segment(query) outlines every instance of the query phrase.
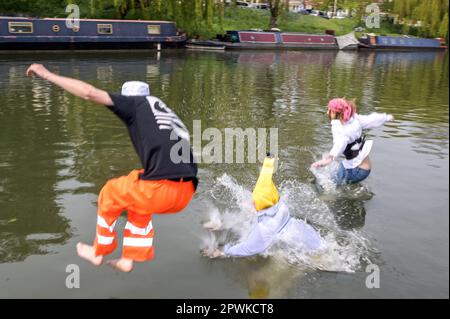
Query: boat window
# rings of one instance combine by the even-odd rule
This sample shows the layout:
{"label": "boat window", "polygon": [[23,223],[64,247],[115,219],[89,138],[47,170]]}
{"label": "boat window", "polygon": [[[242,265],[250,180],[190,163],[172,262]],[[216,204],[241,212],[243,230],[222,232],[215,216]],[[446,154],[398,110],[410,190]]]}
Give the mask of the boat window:
{"label": "boat window", "polygon": [[148,34],[155,35],[155,34],[159,34],[161,33],[160,30],[160,25],[149,25],[147,26],[148,30]]}
{"label": "boat window", "polygon": [[52,29],[54,32],[59,32],[60,30],[60,26],[58,25],[54,25],[53,24]]}
{"label": "boat window", "polygon": [[9,22],[8,27],[9,25],[9,32],[12,33],[33,33],[33,23],[31,22]]}
{"label": "boat window", "polygon": [[113,32],[112,24],[98,24],[97,26],[97,30],[99,34],[112,34]]}

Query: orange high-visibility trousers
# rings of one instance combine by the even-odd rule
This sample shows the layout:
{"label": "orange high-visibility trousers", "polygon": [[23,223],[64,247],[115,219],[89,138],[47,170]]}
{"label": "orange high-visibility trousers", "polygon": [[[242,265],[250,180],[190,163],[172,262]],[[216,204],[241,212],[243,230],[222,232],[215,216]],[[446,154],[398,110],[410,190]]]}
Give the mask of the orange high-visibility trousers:
{"label": "orange high-visibility trousers", "polygon": [[139,175],[144,170],[133,170],[129,175],[109,180],[101,190],[98,200],[98,211],[95,242],[94,246],[96,255],[107,255],[114,251],[117,246],[115,224],[122,211],[128,211],[128,216],[123,238],[123,257],[137,261],[151,260],[154,254],[153,243],[154,231],[152,225],[152,214],[177,213],[186,207],[195,193],[194,185],[192,181],[148,180],[140,180]]}

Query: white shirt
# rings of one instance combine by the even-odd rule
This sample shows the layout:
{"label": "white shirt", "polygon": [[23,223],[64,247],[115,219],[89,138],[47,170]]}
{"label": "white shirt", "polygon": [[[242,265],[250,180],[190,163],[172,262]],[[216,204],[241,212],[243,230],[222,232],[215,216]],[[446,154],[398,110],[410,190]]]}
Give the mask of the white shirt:
{"label": "white shirt", "polygon": [[[390,119],[389,115],[385,113],[373,113],[369,115],[364,115],[354,114],[346,123],[342,124],[340,120],[332,120],[331,122],[333,139],[333,146],[329,154],[336,158],[342,155],[348,144],[352,143],[362,136],[362,129],[368,129],[375,128],[380,126]],[[343,159],[342,163],[345,169],[350,169],[358,167],[369,154],[373,145],[373,140],[367,140],[364,145],[362,150],[359,152],[358,156],[350,160]],[[358,144],[353,147],[359,147],[359,144]]]}
{"label": "white shirt", "polygon": [[257,218],[257,222],[253,227],[248,236],[245,240],[233,246],[226,244],[223,251],[225,256],[234,257],[241,257],[250,256],[262,253],[271,246],[278,237],[276,235],[287,232],[296,238],[296,244],[309,252],[312,252],[324,249],[325,243],[317,231],[309,225],[302,221],[291,217],[287,206],[281,199],[277,204],[267,209],[258,212]]}

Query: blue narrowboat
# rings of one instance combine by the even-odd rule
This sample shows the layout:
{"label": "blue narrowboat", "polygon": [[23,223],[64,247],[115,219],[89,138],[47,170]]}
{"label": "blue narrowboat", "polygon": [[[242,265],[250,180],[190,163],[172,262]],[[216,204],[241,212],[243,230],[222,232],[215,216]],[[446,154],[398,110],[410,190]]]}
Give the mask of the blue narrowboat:
{"label": "blue narrowboat", "polygon": [[385,36],[367,35],[359,39],[359,49],[382,50],[396,50],[400,51],[419,50],[443,50],[448,49],[443,39],[436,39],[420,38],[404,36]]}
{"label": "blue narrowboat", "polygon": [[186,40],[185,35],[178,34],[175,22],[164,21],[124,20],[79,19],[79,24],[74,26],[66,23],[67,19],[53,18],[46,18],[42,19],[32,18],[0,17],[0,50],[46,50],[69,49],[155,49],[160,43],[161,47],[172,47],[183,46]]}

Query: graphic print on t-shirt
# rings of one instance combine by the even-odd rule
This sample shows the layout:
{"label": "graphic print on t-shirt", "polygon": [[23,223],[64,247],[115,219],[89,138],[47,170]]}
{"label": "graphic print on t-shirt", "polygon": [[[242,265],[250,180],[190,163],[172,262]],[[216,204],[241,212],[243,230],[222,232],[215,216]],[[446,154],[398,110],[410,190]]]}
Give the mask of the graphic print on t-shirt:
{"label": "graphic print on t-shirt", "polygon": [[182,121],[178,117],[170,108],[166,106],[164,102],[152,96],[148,96],[147,99],[154,115],[159,129],[162,130],[171,130],[178,137],[189,142],[190,136],[188,130]]}

